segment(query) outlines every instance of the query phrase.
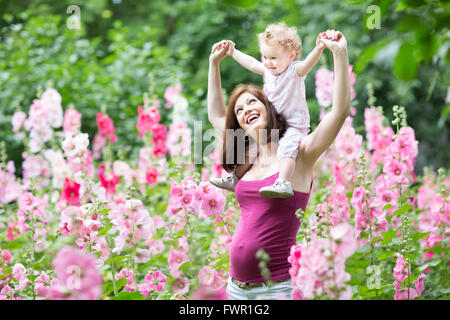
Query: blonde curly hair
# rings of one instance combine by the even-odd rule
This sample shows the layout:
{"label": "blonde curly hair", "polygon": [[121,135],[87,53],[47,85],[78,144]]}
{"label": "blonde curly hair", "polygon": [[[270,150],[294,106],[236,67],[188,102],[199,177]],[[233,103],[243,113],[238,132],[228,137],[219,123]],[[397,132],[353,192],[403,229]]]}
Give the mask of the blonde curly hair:
{"label": "blonde curly hair", "polygon": [[258,34],[259,44],[264,43],[270,45],[277,43],[289,50],[294,50],[296,53],[296,57],[300,58],[302,54],[302,45],[301,40],[297,33],[297,27],[288,27],[285,22],[281,22],[268,25],[263,33]]}

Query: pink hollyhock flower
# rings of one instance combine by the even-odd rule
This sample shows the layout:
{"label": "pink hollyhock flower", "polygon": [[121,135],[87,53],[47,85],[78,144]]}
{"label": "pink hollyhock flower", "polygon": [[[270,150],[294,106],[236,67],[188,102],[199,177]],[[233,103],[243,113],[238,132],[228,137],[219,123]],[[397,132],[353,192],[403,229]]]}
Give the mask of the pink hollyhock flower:
{"label": "pink hollyhock flower", "polygon": [[143,296],[144,295],[147,298],[150,293],[154,291],[158,291],[158,292],[162,291],[165,285],[167,277],[161,272],[159,271],[155,271],[150,274],[150,273],[145,276],[145,283],[139,286],[139,290]]}
{"label": "pink hollyhock flower", "polygon": [[105,188],[106,192],[110,194],[115,193],[117,184],[119,183],[120,179],[116,174],[115,176],[114,170],[108,166],[108,169],[105,164],[101,164],[98,168],[98,177],[99,175],[101,185]]}
{"label": "pink hollyhock flower", "polygon": [[27,277],[27,271],[25,267],[20,263],[16,263],[13,267],[12,272],[14,279],[18,281],[18,285],[16,285],[14,289],[17,291],[22,291],[28,286],[29,282],[28,278]]}
{"label": "pink hollyhock flower", "polygon": [[85,254],[79,249],[65,245],[57,254],[53,261],[53,267],[57,277],[57,281],[51,287],[48,292],[51,299],[87,299],[92,300],[100,298],[102,291],[102,277],[96,266],[97,262],[95,257]]}
{"label": "pink hollyhock flower", "polygon": [[123,278],[127,280],[127,283],[123,289],[129,292],[134,292],[136,289],[136,284],[134,280],[134,273],[132,270],[122,269],[116,276],[116,280]]}
{"label": "pink hollyhock flower", "polygon": [[105,114],[101,113],[97,113],[96,119],[99,130],[99,133],[104,137],[108,137],[110,142],[112,143],[116,142],[117,138],[116,134],[115,133],[115,128],[112,119],[110,118]]}
{"label": "pink hollyhock flower", "polygon": [[27,116],[25,112],[20,111],[16,111],[18,112],[15,112],[12,118],[12,123],[13,131],[17,133],[18,132],[19,132],[23,125],[25,121]]}
{"label": "pink hollyhock flower", "polygon": [[306,298],[304,296],[302,291],[298,288],[293,288],[292,293],[291,291],[291,296],[293,300],[306,300]]}
{"label": "pink hollyhock flower", "polygon": [[61,200],[65,201],[67,204],[75,206],[79,206],[80,204],[80,185],[74,181],[71,180],[67,178],[65,178],[65,180],[61,195]]}
{"label": "pink hollyhock flower", "polygon": [[392,186],[398,184],[407,184],[408,180],[406,176],[407,172],[407,168],[406,165],[392,157],[393,158],[389,158],[383,167],[383,171],[386,175],[387,180],[390,184]]}
{"label": "pink hollyhock flower", "polygon": [[100,159],[101,155],[101,151],[103,150],[106,145],[107,141],[106,137],[105,137],[100,134],[96,134],[94,137],[93,142],[93,158],[96,159]]}
{"label": "pink hollyhock flower", "polygon": [[178,121],[171,124],[166,140],[167,145],[171,157],[178,156],[187,157],[185,156],[190,156],[191,152],[191,132],[187,125],[187,123],[182,121]]}
{"label": "pink hollyhock flower", "polygon": [[228,300],[225,288],[215,289],[209,286],[201,285],[196,291],[192,293],[191,298],[191,299],[198,300]]}
{"label": "pink hollyhock flower", "polygon": [[152,127],[160,121],[160,115],[158,111],[155,107],[151,107],[147,109],[144,110],[142,106],[138,106],[138,121],[136,127],[139,133],[139,138],[143,138],[142,137],[145,133],[146,132],[152,132]]}
{"label": "pink hollyhock flower", "polygon": [[77,132],[81,130],[81,122],[82,114],[77,111],[78,110],[72,109],[67,109],[65,112],[64,116],[63,125],[63,131],[66,132]]}
{"label": "pink hollyhock flower", "polygon": [[398,255],[396,262],[396,266],[394,268],[394,273],[393,271],[394,276],[398,281],[402,282],[407,278],[409,274],[411,274],[409,263],[406,263],[404,259],[403,255]]}
{"label": "pink hollyhock flower", "polygon": [[108,215],[116,230],[119,231],[119,235],[115,239],[115,247],[112,251],[120,253],[126,244],[130,248],[142,239],[149,239],[152,235],[154,228],[153,222],[147,210],[143,206],[142,202],[137,199],[130,199],[125,202],[125,204],[118,204],[113,206]]}
{"label": "pink hollyhock flower", "polygon": [[136,262],[145,263],[149,261],[150,259],[150,250],[146,249],[138,248],[136,250],[136,256],[135,258]]}
{"label": "pink hollyhock flower", "polygon": [[203,195],[203,199],[201,207],[202,212],[208,216],[215,216],[219,215],[224,212],[226,202],[226,198],[222,192],[219,191],[217,192],[205,194]]}
{"label": "pink hollyhock flower", "polygon": [[161,124],[154,124],[151,128],[151,129],[153,136],[154,139],[165,139],[165,138],[167,134],[167,129],[165,125]]}
{"label": "pink hollyhock flower", "polygon": [[47,273],[46,273],[43,271],[41,271],[40,275],[36,278],[35,283],[35,287],[36,293],[37,293],[45,297],[47,295],[50,284],[50,278]]}
{"label": "pink hollyhock flower", "polygon": [[181,199],[180,204],[187,209],[195,210],[194,205],[193,207],[194,201],[194,194],[190,193],[184,193]]}
{"label": "pink hollyhock flower", "polygon": [[332,228],[330,232],[331,237],[335,243],[334,248],[337,257],[345,259],[349,257],[354,253],[357,248],[357,242],[355,236],[354,229],[347,223],[340,223]]}
{"label": "pink hollyhock flower", "polygon": [[49,118],[47,119],[54,128],[59,128],[62,124],[62,109],[61,104],[62,98],[58,91],[53,88],[47,88],[42,94],[40,99],[42,104],[48,111]]}
{"label": "pink hollyhock flower", "polygon": [[0,257],[3,262],[7,264],[8,263],[10,262],[12,255],[10,251],[6,249],[3,249],[1,252]]}
{"label": "pink hollyhock flower", "polygon": [[178,184],[171,178],[169,178],[172,186],[170,190],[170,194],[171,198],[178,200],[181,200],[182,197],[184,192],[183,187]]}
{"label": "pink hollyhock flower", "polygon": [[149,185],[156,184],[157,182],[158,175],[158,171],[154,166],[153,168],[149,168],[146,173],[146,180]]}
{"label": "pink hollyhock flower", "polygon": [[156,228],[161,228],[165,226],[165,222],[164,221],[161,217],[156,215],[157,216],[153,216],[153,221]]}
{"label": "pink hollyhock flower", "polygon": [[164,157],[167,152],[167,147],[164,145],[155,145],[152,153],[155,158],[160,158]]}
{"label": "pink hollyhock flower", "polygon": [[186,294],[189,290],[190,284],[190,282],[188,278],[182,277],[184,278],[178,278],[172,283],[171,287],[173,291],[177,294],[182,295]]}
{"label": "pink hollyhock flower", "polygon": [[183,250],[175,250],[172,245],[170,248],[170,254],[168,260],[169,265],[171,274],[175,277],[179,277],[181,274],[181,270],[180,272],[179,267],[187,261],[187,257],[184,252]]}
{"label": "pink hollyhock flower", "polygon": [[163,241],[159,239],[157,240],[151,240],[151,239],[147,241],[146,244],[149,248],[151,253],[155,255],[163,253],[165,249],[165,246]]}
{"label": "pink hollyhock flower", "polygon": [[[334,78],[334,73],[324,68],[320,68],[316,73],[315,77],[316,85],[316,97],[320,106],[326,107],[332,104],[332,99],[333,88]],[[355,94],[354,85],[356,81],[356,74],[352,72],[352,65],[349,65],[349,71],[351,90],[351,100],[355,99]]]}
{"label": "pink hollyhock flower", "polygon": [[425,274],[421,273],[415,282],[415,285],[417,296],[420,296],[422,293],[424,289],[424,285],[423,281],[426,276]]}
{"label": "pink hollyhock flower", "polygon": [[198,275],[199,280],[201,285],[207,286],[211,286],[213,284],[216,272],[215,270],[207,266],[205,266],[201,268]]}
{"label": "pink hollyhock flower", "polygon": [[408,290],[409,292],[409,299],[412,300],[421,295],[424,289],[424,286],[423,281],[426,276],[425,274],[421,273],[415,282],[415,289],[413,288],[402,288],[398,280],[395,280],[394,283],[395,293],[394,300],[407,300],[408,298]]}
{"label": "pink hollyhock flower", "polygon": [[365,198],[369,196],[367,194],[366,196],[366,191],[364,187],[362,186],[358,187],[353,190],[353,195],[351,199],[351,203],[357,210],[357,212],[362,212],[363,210]]}
{"label": "pink hollyhock flower", "polygon": [[181,85],[179,84],[174,85],[176,86],[168,86],[165,91],[164,96],[165,100],[167,101],[165,105],[165,108],[169,108],[173,105],[175,101],[180,95],[181,89]]}

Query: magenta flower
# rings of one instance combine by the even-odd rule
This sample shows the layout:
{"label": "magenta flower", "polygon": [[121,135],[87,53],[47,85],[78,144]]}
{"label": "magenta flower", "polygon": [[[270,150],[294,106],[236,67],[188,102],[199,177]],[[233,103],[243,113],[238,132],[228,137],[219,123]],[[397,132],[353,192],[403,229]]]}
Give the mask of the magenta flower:
{"label": "magenta flower", "polygon": [[71,180],[67,178],[65,178],[65,180],[61,195],[61,200],[65,201],[68,205],[70,205],[79,206],[80,204],[80,185],[74,181]]}
{"label": "magenta flower", "polygon": [[103,136],[104,137],[108,137],[110,142],[112,143],[116,142],[117,138],[116,134],[115,133],[115,128],[112,119],[105,114],[101,113],[97,113],[96,119],[99,130],[99,134]]}
{"label": "magenta flower", "polygon": [[105,189],[108,194],[112,194],[115,193],[117,184],[119,183],[120,179],[114,172],[114,171],[109,164],[107,168],[107,164],[100,164],[98,168],[98,175],[100,179],[101,184]]}
{"label": "magenta flower", "polygon": [[157,124],[160,120],[160,115],[158,111],[155,107],[151,107],[147,109],[144,110],[142,106],[138,106],[138,121],[136,125],[136,127],[138,130],[139,134],[139,138],[143,138],[141,137],[147,132],[152,132],[152,127]]}
{"label": "magenta flower", "polygon": [[151,185],[157,183],[158,174],[158,170],[154,167],[153,168],[149,168],[146,173],[146,180],[149,185]]}

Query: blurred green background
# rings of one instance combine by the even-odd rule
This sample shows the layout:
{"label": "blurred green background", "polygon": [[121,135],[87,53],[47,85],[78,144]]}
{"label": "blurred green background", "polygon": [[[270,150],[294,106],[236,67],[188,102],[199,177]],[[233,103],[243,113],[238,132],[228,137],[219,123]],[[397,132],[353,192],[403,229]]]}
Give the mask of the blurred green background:
{"label": "blurred green background", "polygon": [[[263,31],[267,24],[280,21],[297,27],[303,42],[304,55],[313,49],[318,32],[328,29],[337,29],[345,34],[349,47],[349,59],[357,75],[355,87],[356,97],[352,104],[359,110],[354,120],[358,133],[364,134],[363,111],[368,102],[367,84],[372,83],[377,106],[383,106],[385,115],[392,120],[392,105],[404,105],[408,114],[408,124],[414,128],[419,142],[419,154],[416,164],[416,173],[421,174],[424,166],[447,167],[450,162],[450,149],[448,145],[450,101],[449,80],[449,38],[450,8],[447,1],[398,0],[394,1],[371,1],[349,0],[345,1],[299,0],[276,1],[262,0],[193,0],[187,1],[96,0],[86,1],[66,0],[0,1],[0,139],[7,141],[8,155],[20,167],[23,144],[12,134],[11,117],[15,110],[27,111],[39,88],[54,87],[62,94],[64,109],[73,106],[83,114],[82,131],[89,133],[91,140],[96,130],[95,116],[103,106],[114,121],[119,139],[114,148],[139,146],[136,127],[137,110],[145,91],[159,95],[163,106],[163,94],[166,87],[179,81],[190,104],[190,125],[196,120],[203,120],[205,129],[209,128],[206,111],[206,98],[208,61],[211,45],[223,39],[232,39],[240,50],[259,58],[256,34]],[[262,78],[245,70],[229,58],[222,63],[223,88],[229,93],[237,83],[250,82],[262,85]],[[327,52],[306,79],[306,86],[312,129],[317,125],[320,108],[315,97],[314,74],[321,65],[332,69],[331,55]],[[81,29],[70,29],[70,17],[75,13],[67,8],[76,4],[80,10]],[[369,10],[371,5],[376,5],[380,15],[380,29],[370,27],[377,12]],[[169,110],[161,108],[163,123],[170,124]]]}

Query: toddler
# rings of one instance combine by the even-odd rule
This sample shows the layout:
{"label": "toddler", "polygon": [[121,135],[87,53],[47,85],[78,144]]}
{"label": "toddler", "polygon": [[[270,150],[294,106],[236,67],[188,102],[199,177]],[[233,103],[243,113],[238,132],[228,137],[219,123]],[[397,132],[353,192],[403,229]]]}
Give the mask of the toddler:
{"label": "toddler", "polygon": [[[316,46],[303,62],[295,59],[301,57],[302,51],[301,41],[295,27],[288,27],[285,22],[268,25],[264,32],[258,35],[260,52],[262,56],[262,62],[236,49],[234,43],[228,40],[222,41],[220,45],[229,46],[228,54],[246,69],[263,76],[264,82],[264,91],[278,113],[283,115],[287,121],[287,130],[280,139],[277,151],[277,157],[280,161],[279,177],[272,185],[259,189],[259,195],[270,198],[285,198],[293,196],[293,189],[290,181],[294,172],[298,148],[301,140],[308,134],[310,126],[310,119],[305,96],[305,89],[304,78],[318,61],[325,47],[319,36],[316,41]],[[234,173],[222,178],[213,178],[209,181],[217,187],[233,191],[237,182],[242,177],[236,174],[237,169]]]}

